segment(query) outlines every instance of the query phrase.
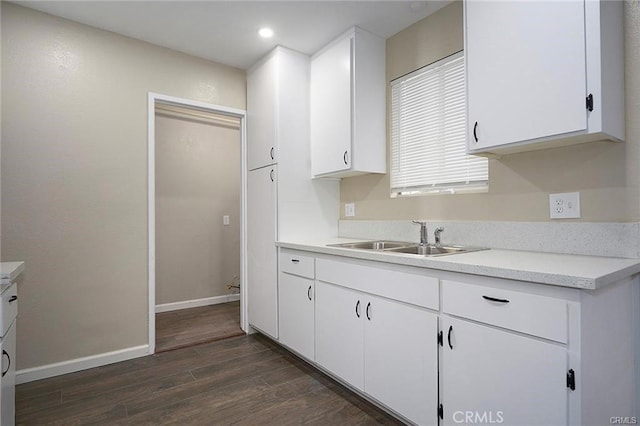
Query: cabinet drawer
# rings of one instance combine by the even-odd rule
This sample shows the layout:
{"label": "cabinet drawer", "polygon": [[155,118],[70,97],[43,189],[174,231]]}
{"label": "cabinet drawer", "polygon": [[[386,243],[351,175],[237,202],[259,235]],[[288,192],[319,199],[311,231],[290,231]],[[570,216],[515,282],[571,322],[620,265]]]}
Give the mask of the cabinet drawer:
{"label": "cabinet drawer", "polygon": [[13,284],[1,294],[1,302],[0,307],[1,311],[0,318],[0,335],[4,336],[10,326],[17,315],[17,285]]}
{"label": "cabinet drawer", "polygon": [[354,263],[346,261],[317,258],[317,280],[411,304],[437,310],[439,306],[439,300],[438,279],[424,274],[424,269],[420,268],[384,266],[373,262],[369,263]]}
{"label": "cabinet drawer", "polygon": [[568,321],[567,302],[559,299],[477,285],[466,284],[452,281],[442,281],[442,309],[445,313],[490,324],[567,344],[568,334],[567,328]]}
{"label": "cabinet drawer", "polygon": [[281,250],[279,262],[281,272],[285,272],[304,277],[313,279],[315,276],[315,261],[314,257],[300,254],[300,252],[285,250]]}

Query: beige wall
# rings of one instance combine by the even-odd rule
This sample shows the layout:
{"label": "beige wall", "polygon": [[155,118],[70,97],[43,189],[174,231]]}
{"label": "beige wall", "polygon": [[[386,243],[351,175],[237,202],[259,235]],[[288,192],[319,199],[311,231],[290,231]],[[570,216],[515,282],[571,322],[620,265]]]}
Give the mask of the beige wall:
{"label": "beige wall", "polygon": [[[341,183],[341,215],[344,220],[344,202],[356,202],[356,219],[386,220],[390,219],[548,221],[548,193],[580,191],[581,200],[582,221],[640,221],[640,36],[640,7],[637,2],[626,1],[625,6],[626,104],[626,143],[618,144],[603,142],[506,156],[489,162],[490,189],[488,193],[478,194],[441,195],[389,199],[389,175],[369,175],[344,179]],[[395,35],[387,40],[387,81],[463,49],[463,29],[462,4],[458,1]]]}
{"label": "beige wall", "polygon": [[20,311],[18,319],[18,368],[22,369],[147,344],[147,95],[148,91],[245,109],[245,72],[228,67],[2,2],[2,240],[4,260],[26,260],[27,268],[20,291]]}
{"label": "beige wall", "polygon": [[[233,293],[226,288],[234,277],[240,275],[240,205],[241,183],[241,143],[239,127],[226,127],[156,114],[156,305],[219,296]],[[223,214],[230,217],[229,225],[223,226]]]}

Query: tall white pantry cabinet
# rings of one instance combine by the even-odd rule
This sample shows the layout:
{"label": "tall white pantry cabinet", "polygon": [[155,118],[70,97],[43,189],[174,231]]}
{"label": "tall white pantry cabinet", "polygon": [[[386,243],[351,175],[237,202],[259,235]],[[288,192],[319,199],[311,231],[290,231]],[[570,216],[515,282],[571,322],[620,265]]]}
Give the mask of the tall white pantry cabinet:
{"label": "tall white pantry cabinet", "polygon": [[277,249],[275,244],[278,239],[292,240],[319,237],[324,238],[337,236],[339,205],[339,180],[312,180],[310,165],[309,118],[309,90],[310,57],[282,47],[277,47],[247,71],[247,160],[248,164],[247,191],[247,262],[248,321],[252,327],[274,338],[278,339],[278,300]]}

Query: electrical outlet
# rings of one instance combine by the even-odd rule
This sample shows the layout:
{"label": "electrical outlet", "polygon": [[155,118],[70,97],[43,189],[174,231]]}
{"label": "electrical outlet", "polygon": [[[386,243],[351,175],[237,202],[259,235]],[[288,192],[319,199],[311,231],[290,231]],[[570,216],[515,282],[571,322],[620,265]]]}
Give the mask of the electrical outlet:
{"label": "electrical outlet", "polygon": [[224,215],[223,218],[223,224],[224,226],[228,226],[230,222],[230,219],[228,215]]}
{"label": "electrical outlet", "polygon": [[355,215],[355,203],[345,203],[345,217],[354,217]]}
{"label": "electrical outlet", "polygon": [[550,219],[560,219],[579,218],[581,217],[580,208],[580,201],[579,192],[574,192],[570,193],[549,194],[549,203]]}

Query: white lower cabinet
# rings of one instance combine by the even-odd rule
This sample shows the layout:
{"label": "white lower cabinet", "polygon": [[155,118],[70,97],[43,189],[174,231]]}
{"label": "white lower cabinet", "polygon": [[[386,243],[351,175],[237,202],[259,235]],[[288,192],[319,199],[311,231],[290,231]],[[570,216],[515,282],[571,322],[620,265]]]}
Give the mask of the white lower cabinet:
{"label": "white lower cabinet", "polygon": [[459,319],[442,317],[441,322],[443,333],[443,344],[440,361],[440,398],[443,408],[441,424],[452,425],[463,423],[485,424],[500,423],[511,425],[567,425],[567,402],[569,390],[566,385],[567,363],[567,350],[563,346],[520,335]]}
{"label": "white lower cabinet", "polygon": [[320,366],[401,416],[417,424],[437,424],[438,378],[438,352],[436,341],[438,330],[438,319],[436,314],[423,308],[340,285],[320,281],[320,278],[339,277],[349,277],[357,273],[363,274],[351,281],[354,288],[361,287],[360,278],[371,279],[371,289],[377,288],[376,277],[383,277],[387,284],[402,288],[404,283],[410,285],[422,279],[424,288],[433,284],[430,278],[359,265],[330,263],[319,266],[316,284],[316,361]]}
{"label": "white lower cabinet", "polygon": [[408,423],[422,425],[489,424],[530,425],[600,425],[619,419],[637,419],[636,348],[638,336],[637,315],[634,311],[640,302],[637,276],[628,277],[593,291],[447,272],[281,249],[279,260],[280,342]]}
{"label": "white lower cabinet", "polygon": [[313,361],[315,357],[315,326],[314,322],[315,314],[315,307],[314,258],[293,251],[281,250],[279,258],[279,286],[278,290],[279,324],[279,338],[280,342],[308,360]]}

